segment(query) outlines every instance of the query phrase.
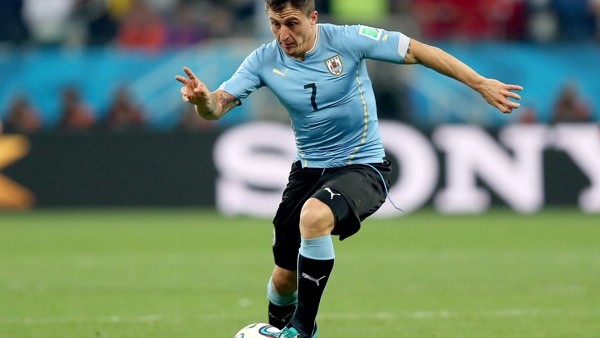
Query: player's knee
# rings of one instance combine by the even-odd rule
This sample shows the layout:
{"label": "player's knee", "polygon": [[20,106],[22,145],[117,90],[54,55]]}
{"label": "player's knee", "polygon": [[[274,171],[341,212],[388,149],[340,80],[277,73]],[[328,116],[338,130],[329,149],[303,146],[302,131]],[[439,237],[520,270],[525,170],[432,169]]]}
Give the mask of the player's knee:
{"label": "player's knee", "polygon": [[304,204],[301,211],[300,220],[300,230],[303,238],[316,238],[330,234],[333,229],[334,223],[334,217],[332,211],[326,204],[315,198],[309,198]]}
{"label": "player's knee", "polygon": [[284,295],[288,295],[292,294],[296,291],[297,287],[297,276],[296,271],[292,271],[281,268],[276,266],[273,272],[271,280],[274,287],[278,294]]}

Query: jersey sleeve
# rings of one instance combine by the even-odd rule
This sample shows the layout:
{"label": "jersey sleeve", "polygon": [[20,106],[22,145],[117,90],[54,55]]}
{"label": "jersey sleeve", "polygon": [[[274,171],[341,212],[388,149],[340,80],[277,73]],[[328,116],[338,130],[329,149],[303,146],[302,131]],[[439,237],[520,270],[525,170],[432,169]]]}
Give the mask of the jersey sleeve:
{"label": "jersey sleeve", "polygon": [[385,29],[375,28],[363,25],[356,25],[352,26],[348,26],[345,32],[351,43],[347,44],[348,48],[354,49],[360,59],[370,59],[396,63],[403,63],[409,47],[410,39],[409,37],[400,32],[383,30]]}
{"label": "jersey sleeve", "polygon": [[257,49],[246,58],[233,75],[219,86],[219,90],[222,90],[241,100],[244,99],[254,91],[263,86],[260,76],[259,50]]}

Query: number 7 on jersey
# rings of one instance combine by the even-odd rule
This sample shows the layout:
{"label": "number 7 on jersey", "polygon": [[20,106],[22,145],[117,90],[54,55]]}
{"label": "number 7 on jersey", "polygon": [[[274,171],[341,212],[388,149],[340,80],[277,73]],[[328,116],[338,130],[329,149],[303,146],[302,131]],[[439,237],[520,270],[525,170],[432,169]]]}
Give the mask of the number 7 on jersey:
{"label": "number 7 on jersey", "polygon": [[318,109],[317,103],[316,102],[317,88],[315,83],[311,83],[304,86],[305,89],[312,89],[311,98],[311,103],[313,110],[313,111],[317,111]]}

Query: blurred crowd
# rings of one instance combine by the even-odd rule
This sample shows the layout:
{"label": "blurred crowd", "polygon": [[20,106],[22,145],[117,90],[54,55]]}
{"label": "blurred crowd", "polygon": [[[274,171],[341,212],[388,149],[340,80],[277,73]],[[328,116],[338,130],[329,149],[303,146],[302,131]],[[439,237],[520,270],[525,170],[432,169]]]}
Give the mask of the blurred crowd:
{"label": "blurred crowd", "polygon": [[[268,33],[268,24],[256,11],[264,11],[264,0],[0,0],[0,49],[21,49],[25,48],[114,46],[121,48],[157,52],[170,48],[191,46],[209,42],[213,39],[258,37]],[[600,0],[316,0],[321,22],[348,23],[362,23],[400,31],[426,41],[525,41],[539,44],[566,41],[600,41]],[[125,88],[118,89],[107,111],[100,114],[84,101],[78,87],[67,87],[61,93],[61,118],[57,127],[63,130],[83,130],[100,127],[115,130],[126,130],[144,127],[144,113]],[[29,97],[16,95],[2,113],[5,131],[32,133],[43,128],[39,113]],[[372,76],[383,78],[388,87],[376,88],[382,118],[402,118],[406,103],[398,93],[404,85],[385,68],[374,67]],[[589,121],[590,107],[578,97],[576,86],[567,86],[555,103],[553,119],[557,121]],[[180,124],[187,129],[207,128],[213,126],[193,117],[193,113],[187,105]],[[534,112],[523,115],[523,122],[535,122]],[[104,116],[102,121],[95,120],[95,116]]]}
{"label": "blurred crowd", "polygon": [[[93,107],[82,98],[80,90],[77,86],[67,86],[61,90],[60,117],[56,129],[67,131],[83,131],[95,129],[101,129],[119,131],[141,129],[145,126],[144,115],[142,109],[135,102],[125,87],[119,88],[114,94],[105,114],[98,114]],[[3,124],[4,132],[21,133],[31,134],[42,130],[43,125],[40,112],[32,100],[23,93],[12,98]],[[95,118],[100,115],[105,116],[102,121]]]}
{"label": "blurred crowd", "polygon": [[[230,37],[251,37],[254,33],[252,29],[257,2],[253,0],[38,0],[0,0],[0,51],[10,51],[40,48],[83,48],[105,46],[149,52],[159,52],[166,49],[192,46],[214,39]],[[59,110],[60,118],[57,124],[42,120],[42,115],[34,100],[25,93],[16,93],[1,111],[0,131],[11,132],[33,133],[45,129],[70,131],[99,129],[104,130],[129,130],[146,128],[144,111],[125,86],[116,90],[106,111],[102,111],[87,102],[81,88],[75,85],[62,88],[58,94],[60,98]],[[186,105],[186,110],[182,115],[181,125],[186,128],[203,128],[212,126],[198,121]]]}
{"label": "blurred crowd", "polygon": [[409,7],[415,14],[423,36],[427,38],[436,40],[445,39],[457,39],[479,40],[484,39],[525,40],[535,42],[543,42],[571,40],[595,40],[600,41],[600,0],[412,0]]}
{"label": "blurred crowd", "polygon": [[125,0],[1,0],[0,5],[0,42],[10,45],[23,46],[92,46],[112,44],[128,48],[136,48],[154,51],[169,47],[186,46],[199,43],[211,38],[220,38],[235,34],[239,36],[251,32],[246,29],[254,14],[255,0]]}
{"label": "blurred crowd", "polygon": [[[230,38],[252,36],[265,29],[256,19],[256,12],[264,8],[264,0],[1,0],[0,5],[0,44],[11,46],[77,46],[114,44],[128,48],[140,48],[150,50],[196,44],[215,38]],[[323,21],[370,24],[400,30],[412,36],[428,40],[479,40],[483,39],[510,40],[525,40],[543,42],[561,40],[587,40],[600,39],[600,0],[356,0],[317,0],[316,4]]]}

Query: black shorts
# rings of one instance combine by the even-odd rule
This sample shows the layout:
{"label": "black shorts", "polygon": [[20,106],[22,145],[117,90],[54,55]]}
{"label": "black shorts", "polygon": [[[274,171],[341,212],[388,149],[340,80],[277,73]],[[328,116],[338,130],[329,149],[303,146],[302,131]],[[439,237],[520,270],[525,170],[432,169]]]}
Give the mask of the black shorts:
{"label": "black shorts", "polygon": [[334,214],[335,223],[332,235],[339,235],[341,240],[351,236],[360,230],[360,222],[378,210],[385,201],[387,193],[386,185],[389,186],[389,179],[392,165],[387,161],[370,165],[356,164],[335,168],[302,168],[300,162],[296,161],[292,166],[287,186],[274,219],[274,236],[273,251],[275,264],[285,269],[296,271],[297,257],[301,239],[299,226],[300,212],[304,203],[311,197],[316,198],[328,205]]}

